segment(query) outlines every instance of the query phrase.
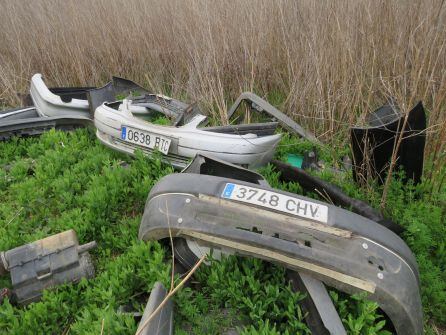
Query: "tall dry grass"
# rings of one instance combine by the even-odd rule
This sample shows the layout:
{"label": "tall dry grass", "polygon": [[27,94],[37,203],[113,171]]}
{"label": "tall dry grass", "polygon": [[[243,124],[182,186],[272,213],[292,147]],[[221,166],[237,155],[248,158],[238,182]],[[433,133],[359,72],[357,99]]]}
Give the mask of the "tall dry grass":
{"label": "tall dry grass", "polygon": [[429,111],[429,152],[435,154],[436,169],[444,165],[446,136],[446,8],[443,0],[379,1],[374,0],[328,1],[270,1],[242,0],[220,1],[188,0],[78,0],[74,1],[60,0],[0,0],[0,102],[13,105],[19,102],[16,92],[26,92],[31,74],[40,71],[51,85],[87,85],[104,83],[113,74],[127,77],[156,90],[164,91],[168,87],[172,96],[181,96],[213,107],[218,117],[224,122],[226,104],[243,90],[252,90],[262,95],[273,96],[283,110],[328,143],[334,139],[347,139],[348,126],[361,120],[366,112],[375,108],[389,96],[394,96],[405,112],[418,100],[423,100]]}

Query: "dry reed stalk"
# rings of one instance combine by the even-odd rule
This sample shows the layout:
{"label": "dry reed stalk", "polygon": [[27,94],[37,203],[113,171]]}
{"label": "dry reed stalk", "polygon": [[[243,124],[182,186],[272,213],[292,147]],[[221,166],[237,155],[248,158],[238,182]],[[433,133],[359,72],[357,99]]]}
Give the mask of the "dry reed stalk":
{"label": "dry reed stalk", "polygon": [[396,97],[405,111],[417,100],[422,98],[429,112],[429,126],[442,125],[429,132],[427,154],[436,153],[441,160],[435,160],[435,170],[444,164],[446,105],[446,9],[443,0],[416,0],[404,2],[340,0],[331,2],[318,1],[256,0],[209,1],[203,0],[127,0],[69,0],[40,0],[31,1],[0,0],[0,105],[15,105],[20,103],[16,92],[27,92],[31,74],[41,71],[50,85],[101,85],[113,74],[123,76],[146,85],[153,90],[199,102],[218,120],[225,124],[227,104],[243,90],[251,90],[270,99],[289,115],[330,143],[335,140],[344,144],[348,141],[348,126],[364,118],[365,114],[382,104],[389,95]]}

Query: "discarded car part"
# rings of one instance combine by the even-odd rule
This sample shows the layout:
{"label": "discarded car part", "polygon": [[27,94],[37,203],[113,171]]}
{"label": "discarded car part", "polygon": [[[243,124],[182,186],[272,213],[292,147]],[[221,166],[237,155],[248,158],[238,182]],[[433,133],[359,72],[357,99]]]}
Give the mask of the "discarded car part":
{"label": "discarded car part", "polygon": [[[183,102],[163,95],[157,94],[146,94],[145,96],[141,97],[132,98],[132,108],[138,107],[143,107],[149,110],[155,111],[163,114],[169,118],[174,120],[172,124],[174,126],[181,126],[189,123],[198,115],[203,116],[197,105],[195,104],[190,105]],[[202,122],[206,120],[203,118]]]}
{"label": "discarded car part", "polygon": [[[96,88],[94,87],[49,87],[48,90],[52,93],[59,96],[64,102],[69,102],[72,98],[76,99],[85,100],[86,96],[85,92],[89,92],[87,91]],[[33,101],[30,93],[29,92],[25,94],[19,93],[18,92],[18,96],[21,102],[21,106],[33,106]]]}
{"label": "discarded car part", "polygon": [[[251,170],[249,170],[203,154],[197,154],[187,167],[180,172],[185,173],[190,173],[215,176],[223,177],[246,181],[252,183],[266,186],[270,186],[263,176]],[[187,269],[192,268],[204,254],[209,254],[209,248],[200,245],[194,240],[179,238],[174,238],[174,249],[175,259],[179,261],[181,265]],[[221,259],[221,252],[218,250],[214,250],[212,255],[214,259]]]}
{"label": "discarded car part", "polygon": [[[23,137],[39,135],[44,132],[54,128],[62,130],[70,130],[86,126],[90,123],[87,117],[79,115],[78,111],[74,113],[71,112],[81,106],[86,106],[86,91],[92,87],[69,87],[47,88],[40,74],[37,74],[32,77],[29,99],[27,96],[23,97],[25,101],[31,100],[31,103],[37,102],[37,107],[33,106],[0,111],[0,140],[7,140],[16,136]],[[33,102],[31,95],[35,98]],[[56,114],[51,116],[48,114]]]}
{"label": "discarded car part", "polygon": [[426,128],[426,118],[424,108],[421,101],[408,113],[405,125],[405,117],[394,103],[390,103],[381,107],[369,115],[366,120],[367,124],[365,127],[355,127],[351,128],[351,135],[354,169],[353,171],[355,180],[366,179],[369,175],[373,178],[378,177],[378,180],[381,184],[385,179],[393,152],[401,135],[402,139],[397,155],[396,166],[402,168],[405,172],[406,179],[412,179],[415,183],[419,183],[422,175],[424,151],[426,136],[425,132]]}
{"label": "discarded car part", "polygon": [[138,327],[136,334],[147,335],[173,335],[173,303],[170,299],[144,328],[142,327],[146,321],[158,307],[167,295],[167,292],[161,282],[156,282],[153,287],[143,315]]}
{"label": "discarded car part", "polygon": [[200,119],[200,116],[202,118],[197,125],[206,126],[208,122],[207,117],[204,116],[199,109],[197,104],[191,104],[184,110],[179,114],[176,117],[172,125],[177,127],[185,125],[189,125],[193,124],[194,120],[196,121]]}
{"label": "discarded car part", "polygon": [[48,90],[52,93],[60,97],[63,102],[69,102],[73,99],[86,100],[87,96],[87,92],[92,89],[95,89],[95,87],[89,86],[87,87],[49,87]]}
{"label": "discarded car part", "polygon": [[[143,329],[143,326],[146,321],[153,313],[156,310],[167,295],[167,291],[161,282],[156,282],[150,294],[149,299],[138,327],[136,334],[141,335],[170,335],[174,334],[173,319],[173,309],[174,305],[172,300],[168,300],[167,302],[148,324]],[[224,331],[224,335],[236,335],[240,333],[234,329]]]}
{"label": "discarded car part", "polygon": [[303,309],[306,314],[305,318],[308,326],[310,329],[312,334],[323,335],[348,335],[327,291],[323,283],[304,273],[300,273],[293,271],[287,270],[287,277],[294,291],[297,291],[308,294],[302,302]]}
{"label": "discarded car part", "polygon": [[86,117],[88,118],[89,114],[89,108],[87,98],[87,90],[77,92],[75,95],[71,94],[65,94],[59,92],[60,94],[51,92],[45,84],[41,74],[38,73],[33,75],[31,79],[30,90],[31,97],[39,115],[44,117],[53,116]]}
{"label": "discarded car part", "polygon": [[306,151],[303,155],[295,154],[288,154],[287,159],[287,163],[294,167],[304,169],[309,169],[320,170],[324,167],[318,159],[318,156],[316,150]]}
{"label": "discarded car part", "polygon": [[4,122],[4,121],[17,120],[28,118],[39,117],[35,108],[36,107],[30,106],[32,107],[18,108],[8,110],[4,110],[0,111],[0,124]]}
{"label": "discarded car part", "polygon": [[156,149],[162,153],[165,161],[171,164],[177,169],[181,169],[187,166],[189,159],[195,156],[200,151],[231,163],[253,167],[261,166],[270,161],[281,136],[280,134],[275,135],[261,136],[252,133],[241,135],[212,132],[196,127],[207,118],[199,114],[194,116],[189,123],[178,127],[157,125],[141,119],[133,115],[130,101],[124,100],[123,102],[105,103],[98,107],[95,112],[94,120],[97,131],[97,137],[102,143],[116,150],[133,155],[136,149],[140,149],[150,156]]}
{"label": "discarded car part", "polygon": [[[189,166],[182,171],[182,173],[191,173],[231,178],[269,187],[268,183],[263,176],[257,173],[202,154],[197,154]],[[179,238],[175,238],[173,245],[175,260],[179,262],[184,268],[191,269],[203,255],[212,253],[213,259],[221,259],[221,250],[215,249],[211,251],[208,247],[201,245],[195,240]],[[330,313],[334,310],[336,312],[332,301],[325,299],[328,295],[325,286],[316,279],[310,278],[307,281],[311,287],[306,288],[304,283],[303,291],[311,293],[314,302],[312,312],[320,316],[313,318],[318,320],[323,319],[329,319],[340,320],[338,315],[337,319],[331,315],[319,315],[330,311]],[[311,324],[310,328],[315,335],[319,329]],[[321,306],[325,307],[318,309]],[[340,332],[338,334],[344,334]]]}
{"label": "discarded car part", "polygon": [[184,173],[190,173],[208,175],[223,177],[245,181],[261,185],[269,186],[269,185],[263,176],[258,173],[218,159],[204,154],[197,154],[187,167],[181,171]]}
{"label": "discarded car part", "polygon": [[169,175],[160,180],[152,189],[148,197],[138,237],[144,240],[157,240],[171,236],[194,239],[215,249],[229,250],[238,254],[252,256],[279,263],[291,269],[305,272],[328,285],[348,293],[367,292],[370,299],[375,300],[391,320],[398,334],[421,334],[423,325],[421,301],[419,291],[419,278],[416,260],[409,248],[398,236],[386,228],[366,218],[329,204],[259,185],[237,180],[213,176],[182,173]]}
{"label": "discarded car part", "polygon": [[203,130],[211,132],[221,133],[242,135],[251,134],[255,134],[259,136],[273,135],[274,134],[278,124],[277,122],[268,122],[266,123],[262,123],[244,124],[225,126],[219,126],[202,128]]}
{"label": "discarded car part", "polygon": [[[304,311],[307,313],[305,318],[308,326],[312,334],[325,335],[346,335],[346,332],[342,324],[341,320],[325,287],[322,282],[303,273],[288,270],[288,279],[291,283],[293,290],[308,294],[302,303]],[[210,248],[201,244],[195,240],[180,238],[175,238],[173,243],[174,247],[175,261],[184,268],[184,273],[192,268],[204,254],[211,254]],[[221,259],[222,250],[216,249],[212,249],[212,257],[217,260]],[[229,254],[226,250],[225,255]]]}
{"label": "discarded car part", "polygon": [[95,109],[101,105],[105,102],[113,102],[118,100],[118,95],[126,95],[133,94],[144,95],[149,93],[146,89],[130,80],[114,76],[111,81],[102,87],[92,89],[87,92],[87,97],[89,104],[89,108],[90,116],[93,120]]}
{"label": "discarded car part", "polygon": [[121,99],[117,98],[121,95],[132,100],[131,108],[131,112],[136,115],[141,114],[147,114],[151,111],[159,112],[174,120],[173,125],[179,126],[189,122],[194,116],[202,113],[196,105],[190,105],[175,99],[159,94],[153,94],[134,82],[123,78],[113,77],[111,82],[102,87],[90,90],[87,93],[90,110],[90,115],[93,120],[94,113],[99,106],[106,102],[111,103]]}
{"label": "discarded car part", "polygon": [[296,182],[303,187],[302,188],[308,192],[317,192],[323,196],[328,198],[336,205],[337,205],[349,208],[354,212],[378,223],[397,234],[401,234],[406,230],[401,226],[388,219],[384,218],[381,213],[365,202],[357,199],[352,198],[347,195],[337,186],[309,174],[303,170],[277,160],[274,160],[270,163],[282,174],[278,177],[281,181],[290,182]]}
{"label": "discarded car part", "polygon": [[[244,181],[260,185],[269,186],[268,182],[258,173],[218,159],[202,154],[197,154],[187,167],[180,172],[185,173],[190,173],[215,176],[230,178]],[[199,245],[196,241],[188,239],[186,240],[182,238],[174,238],[174,249],[175,259],[179,261],[181,265],[187,269],[192,268],[204,254],[209,254],[209,248]],[[214,259],[221,259],[221,252],[215,249],[212,254]]]}
{"label": "discarded car part", "polygon": [[199,260],[203,252],[209,254],[210,249],[199,245],[196,241],[191,240],[182,238],[173,238],[173,248],[175,260],[185,269],[183,270],[189,271]]}
{"label": "discarded car part", "polygon": [[71,282],[77,282],[82,278],[90,278],[94,276],[94,268],[88,252],[91,249],[96,247],[96,242],[90,242],[80,246],[74,229],[63,232],[7,251],[0,252],[0,275],[10,272],[12,287],[12,299],[20,305],[24,305],[39,299],[42,294],[42,291],[60,284]]}
{"label": "discarded car part", "polygon": [[287,163],[295,167],[302,168],[304,157],[304,156],[297,154],[288,154],[287,157]]}
{"label": "discarded car part", "polygon": [[260,112],[264,111],[270,115],[278,121],[283,127],[289,131],[298,135],[308,140],[317,144],[320,144],[320,141],[310,132],[306,130],[286,115],[273,106],[272,105],[255,94],[251,92],[243,92],[237,99],[232,106],[228,112],[228,119],[232,119],[231,118],[235,112],[244,101],[251,105],[250,107]]}
{"label": "discarded car part", "polygon": [[[56,117],[27,117],[16,119],[9,117],[4,120],[0,118],[0,141],[10,140],[13,137],[26,137],[39,135],[51,129],[70,131],[79,128],[87,127],[91,124],[91,120],[85,117],[55,116]],[[28,110],[22,113],[23,117],[25,113],[29,113],[29,116],[33,113],[33,110]]]}
{"label": "discarded car part", "polygon": [[351,171],[351,159],[347,156],[343,156],[341,168],[332,167],[327,165],[324,161],[319,159],[319,157],[316,147],[311,150],[306,151],[302,154],[297,154],[289,153],[286,158],[287,163],[294,167],[299,168],[306,170],[329,171],[335,174],[340,174],[347,171]]}
{"label": "discarded car part", "polygon": [[113,77],[111,82],[100,88],[92,87],[72,87],[48,88],[43,81],[42,75],[37,73],[31,78],[30,93],[33,102],[40,116],[60,116],[69,115],[70,117],[79,116],[93,118],[94,110],[105,101],[112,102],[116,100],[117,95],[133,93],[144,94],[149,93],[144,88],[129,80],[117,77]]}
{"label": "discarded car part", "polygon": [[[308,326],[312,334],[325,335],[347,335],[339,316],[327,291],[322,282],[303,273],[288,270],[288,279],[291,283],[293,290],[308,294],[302,303],[304,311],[307,313],[305,318]],[[185,273],[191,269],[204,254],[212,254],[212,258],[220,261],[222,252],[218,249],[214,249],[210,250],[211,248],[201,244],[195,240],[180,238],[175,238],[173,245],[176,264],[182,267]],[[233,254],[226,250],[225,255]]]}

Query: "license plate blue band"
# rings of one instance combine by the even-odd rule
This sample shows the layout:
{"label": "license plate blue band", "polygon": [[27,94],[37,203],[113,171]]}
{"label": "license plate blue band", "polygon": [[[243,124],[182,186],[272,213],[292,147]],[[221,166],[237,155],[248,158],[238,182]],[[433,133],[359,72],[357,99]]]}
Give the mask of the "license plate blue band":
{"label": "license plate blue band", "polygon": [[225,189],[224,189],[222,197],[225,198],[230,198],[234,189],[235,185],[236,184],[228,183],[227,182]]}

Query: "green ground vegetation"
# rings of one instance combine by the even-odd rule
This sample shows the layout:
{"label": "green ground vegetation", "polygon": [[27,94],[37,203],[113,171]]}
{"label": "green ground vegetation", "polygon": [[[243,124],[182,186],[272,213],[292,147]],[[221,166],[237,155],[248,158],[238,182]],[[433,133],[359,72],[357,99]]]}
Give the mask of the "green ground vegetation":
{"label": "green ground vegetation", "polygon": [[[172,168],[162,163],[157,155],[152,160],[139,153],[133,158],[116,153],[99,144],[91,130],[84,129],[69,133],[50,131],[39,138],[17,139],[0,144],[0,250],[6,250],[69,229],[75,229],[82,244],[96,239],[98,246],[92,253],[96,269],[96,278],[73,285],[64,285],[44,293],[42,300],[24,307],[16,307],[6,300],[0,307],[0,334],[51,334],[100,334],[103,325],[105,334],[134,334],[138,325],[132,315],[120,312],[120,306],[127,306],[142,312],[153,284],[160,279],[168,288],[171,274],[170,248],[157,242],[143,243],[136,238],[146,198],[152,186],[163,176],[173,172]],[[309,334],[299,303],[304,295],[292,291],[284,278],[284,269],[258,260],[231,256],[220,262],[212,261],[210,266],[201,266],[195,275],[194,284],[180,290],[174,299],[176,304],[175,323],[177,334],[218,334],[237,326],[242,334]],[[445,211],[446,191],[440,187],[438,191],[432,193],[432,185],[425,183],[415,186],[404,186],[396,179],[391,185],[386,214],[408,229],[403,237],[416,255],[419,263],[427,333],[434,333],[430,324],[446,325],[446,244]],[[386,322],[375,304],[360,296],[351,297],[332,290],[331,295],[349,334],[388,334]],[[377,186],[374,192],[365,192],[353,183],[350,175],[336,175],[324,172],[321,176],[343,187],[349,195],[368,201],[378,207],[381,189]],[[302,194],[300,187],[296,184],[278,182],[278,175],[270,165],[260,170],[274,187]],[[285,135],[278,152],[279,159],[289,152],[298,153],[311,146]],[[330,164],[335,164],[344,150],[323,149],[320,156]],[[9,278],[0,278],[0,287],[10,287]]]}

